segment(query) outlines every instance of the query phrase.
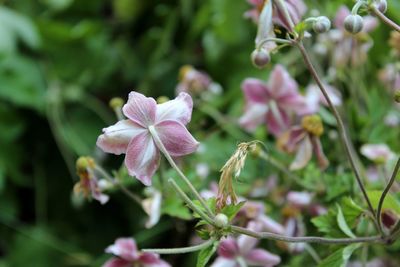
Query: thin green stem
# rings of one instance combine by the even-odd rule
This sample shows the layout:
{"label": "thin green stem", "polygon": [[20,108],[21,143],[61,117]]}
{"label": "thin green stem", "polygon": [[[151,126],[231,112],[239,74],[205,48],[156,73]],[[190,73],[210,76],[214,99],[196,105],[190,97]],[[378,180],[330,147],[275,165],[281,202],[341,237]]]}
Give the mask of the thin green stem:
{"label": "thin green stem", "polygon": [[[351,166],[355,175],[356,180],[366,202],[367,202],[368,208],[372,214],[375,214],[372,204],[367,194],[366,190],[362,181],[360,173],[355,162],[354,157],[352,153],[350,142],[346,134],[346,130],[345,129],[344,124],[336,108],[333,104],[322,82],[313,65],[303,44],[302,41],[300,41],[295,43],[295,44],[299,49],[302,55],[307,67],[312,75],[328,103],[330,107],[337,122],[340,135],[342,143],[345,149],[345,152],[349,160]],[[378,220],[377,218],[374,219]]]}
{"label": "thin green stem", "polygon": [[400,32],[400,26],[384,15],[376,6],[372,5],[370,7],[370,11],[378,17],[386,24],[390,27],[398,32]]}
{"label": "thin green stem", "polygon": [[234,233],[244,234],[255,238],[262,239],[266,239],[294,243],[309,243],[332,244],[341,244],[364,243],[386,243],[381,236],[360,237],[352,238],[329,238],[309,236],[310,237],[293,237],[285,236],[269,232],[255,232],[245,228],[236,226],[231,226],[230,228]]}
{"label": "thin green stem", "polygon": [[136,203],[141,206],[142,206],[142,200],[140,197],[133,193],[122,184],[119,180],[115,179],[108,174],[102,167],[96,165],[95,168],[95,170],[99,172],[103,177],[113,184],[117,185],[122,191],[125,195],[131,199]]}
{"label": "thin green stem", "polygon": [[264,44],[268,42],[274,42],[279,43],[286,44],[290,45],[291,43],[291,41],[284,39],[278,38],[274,38],[270,37],[272,38],[267,38],[260,41],[258,45],[257,43],[257,48],[259,48],[263,47]]}
{"label": "thin green stem", "polygon": [[210,239],[205,242],[201,244],[193,246],[184,247],[178,248],[162,248],[156,249],[158,248],[146,249],[142,249],[143,252],[155,253],[160,254],[180,254],[193,252],[201,250],[208,247],[214,243],[212,242],[216,241],[214,239]]}
{"label": "thin green stem", "polygon": [[153,138],[153,139],[157,146],[164,155],[170,164],[176,171],[192,192],[200,202],[203,206],[210,217],[214,217],[213,213],[199,193],[195,188],[190,181],[184,174],[176,164],[170,155],[159,137],[157,132],[154,127],[155,126],[149,126],[148,128]]}
{"label": "thin green stem", "polygon": [[319,264],[321,261],[321,259],[315,250],[310,244],[306,244],[305,247],[305,249],[310,255],[317,264]]}
{"label": "thin green stem", "polygon": [[395,166],[390,179],[385,188],[379,200],[377,211],[376,215],[379,227],[382,231],[383,233],[381,218],[382,209],[386,196],[390,190],[395,180],[400,168],[400,158],[399,158]]}
{"label": "thin green stem", "polygon": [[189,207],[194,211],[199,214],[199,216],[211,225],[213,225],[215,224],[213,219],[211,218],[195,205],[190,199],[176,183],[173,179],[169,179],[168,182],[172,185],[174,189],[180,196]]}

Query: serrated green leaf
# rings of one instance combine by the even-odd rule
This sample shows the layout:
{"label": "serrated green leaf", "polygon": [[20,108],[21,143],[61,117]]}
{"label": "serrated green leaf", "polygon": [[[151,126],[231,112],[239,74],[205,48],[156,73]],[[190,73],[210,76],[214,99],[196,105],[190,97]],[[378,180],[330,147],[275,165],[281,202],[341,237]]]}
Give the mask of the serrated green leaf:
{"label": "serrated green leaf", "polygon": [[345,197],[347,198],[343,198],[341,202],[341,206],[343,213],[344,217],[345,217],[347,222],[351,229],[353,227],[359,217],[364,211],[361,207],[356,204],[350,197]]}
{"label": "serrated green leaf", "polygon": [[184,220],[188,220],[192,218],[192,217],[189,210],[178,197],[169,197],[163,201],[163,205],[161,211],[163,214],[167,214],[170,216],[179,218]]}
{"label": "serrated green leaf", "polygon": [[337,207],[338,211],[337,216],[337,222],[340,229],[348,236],[354,238],[356,237],[352,231],[351,230],[346,221],[346,219],[343,214],[341,207],[338,204]]}
{"label": "serrated green leaf", "polygon": [[205,267],[215,252],[218,246],[219,242],[215,242],[209,246],[208,247],[201,250],[198,255],[196,267]]}
{"label": "serrated green leaf", "polygon": [[318,267],[345,267],[354,251],[360,247],[362,245],[358,244],[352,244],[338,250],[323,260],[319,263]]}

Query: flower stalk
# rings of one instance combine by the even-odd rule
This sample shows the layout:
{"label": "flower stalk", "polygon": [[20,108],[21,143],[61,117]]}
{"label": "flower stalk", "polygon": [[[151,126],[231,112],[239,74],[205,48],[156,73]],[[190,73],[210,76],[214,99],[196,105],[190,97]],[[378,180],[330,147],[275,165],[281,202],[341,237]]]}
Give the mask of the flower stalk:
{"label": "flower stalk", "polygon": [[149,126],[148,129],[152,136],[154,141],[159,149],[163,153],[167,160],[170,164],[176,171],[189,188],[191,191],[200,202],[205,209],[207,213],[210,217],[214,217],[213,213],[205,201],[189,180],[180,169],[170,155],[161,140],[157,132],[154,127],[155,126]]}
{"label": "flower stalk", "polygon": [[162,248],[156,249],[158,248],[152,249],[142,249],[143,252],[153,253],[162,254],[180,254],[189,253],[201,250],[211,245],[216,241],[212,238],[203,243],[198,245],[185,247],[177,248]]}
{"label": "flower stalk", "polygon": [[370,11],[374,14],[381,20],[390,27],[398,32],[400,32],[400,26],[384,15],[376,6],[372,5],[370,7]]}

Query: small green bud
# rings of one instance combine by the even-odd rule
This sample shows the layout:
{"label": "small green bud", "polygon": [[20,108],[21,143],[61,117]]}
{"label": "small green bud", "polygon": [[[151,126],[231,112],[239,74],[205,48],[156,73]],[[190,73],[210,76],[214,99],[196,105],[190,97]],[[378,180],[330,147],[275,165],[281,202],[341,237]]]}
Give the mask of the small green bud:
{"label": "small green bud", "polygon": [[347,31],[353,34],[357,34],[358,33],[362,30],[363,26],[363,18],[359,15],[349,15],[345,18],[344,22],[344,26]]}
{"label": "small green bud", "polygon": [[160,104],[164,103],[170,100],[167,96],[161,96],[157,98],[157,103]]}
{"label": "small green bud", "polygon": [[317,17],[315,22],[313,24],[313,30],[317,33],[324,33],[328,31],[331,27],[331,23],[329,19],[325,16],[319,16],[321,17]]}
{"label": "small green bud", "polygon": [[112,109],[119,109],[123,106],[124,102],[122,98],[116,97],[115,97],[110,100],[109,105]]}
{"label": "small green bud", "polygon": [[266,66],[270,61],[271,59],[269,54],[267,50],[263,48],[259,48],[261,49],[256,49],[252,52],[251,57],[252,62],[254,66],[258,68],[262,68]]}
{"label": "small green bud", "polygon": [[395,91],[394,96],[394,101],[398,103],[400,103],[400,90],[396,90],[398,91]]}
{"label": "small green bud", "polygon": [[215,216],[215,223],[217,227],[222,228],[228,225],[229,221],[227,216],[225,214],[221,213],[220,213]]}
{"label": "small green bud", "polygon": [[76,168],[78,172],[82,172],[87,170],[86,169],[89,167],[93,167],[94,166],[94,162],[93,158],[89,157],[82,156],[78,158],[76,162]]}

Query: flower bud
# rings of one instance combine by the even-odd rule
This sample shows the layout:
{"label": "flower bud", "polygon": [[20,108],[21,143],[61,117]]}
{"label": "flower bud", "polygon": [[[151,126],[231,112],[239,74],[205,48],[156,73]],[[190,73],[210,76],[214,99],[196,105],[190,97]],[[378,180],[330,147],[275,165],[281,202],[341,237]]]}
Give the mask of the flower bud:
{"label": "flower bud", "polygon": [[119,109],[123,106],[124,102],[123,98],[115,97],[110,100],[109,105],[112,109]]}
{"label": "flower bud", "polygon": [[385,0],[376,0],[374,4],[377,9],[382,13],[385,13],[387,10],[387,1]]}
{"label": "flower bud", "polygon": [[344,26],[347,31],[354,34],[358,33],[362,30],[363,26],[363,18],[359,15],[349,15],[345,18],[344,22]]}
{"label": "flower bud", "polygon": [[328,31],[331,27],[331,23],[329,19],[325,16],[319,16],[321,17],[317,17],[315,22],[314,22],[312,26],[314,31],[317,33],[323,33]]}
{"label": "flower bud", "polygon": [[159,97],[158,97],[156,101],[157,101],[158,104],[161,104],[166,102],[170,100],[167,96],[161,96]]}
{"label": "flower bud", "polygon": [[220,213],[215,216],[215,222],[216,226],[222,228],[228,225],[228,218],[225,214],[221,213]]}
{"label": "flower bud", "polygon": [[261,49],[256,49],[252,52],[251,57],[252,62],[254,66],[258,68],[262,68],[266,66],[270,61],[270,56],[267,50],[263,48],[259,48]]}
{"label": "flower bud", "polygon": [[400,90],[397,90],[394,94],[394,101],[398,103],[400,103]]}

